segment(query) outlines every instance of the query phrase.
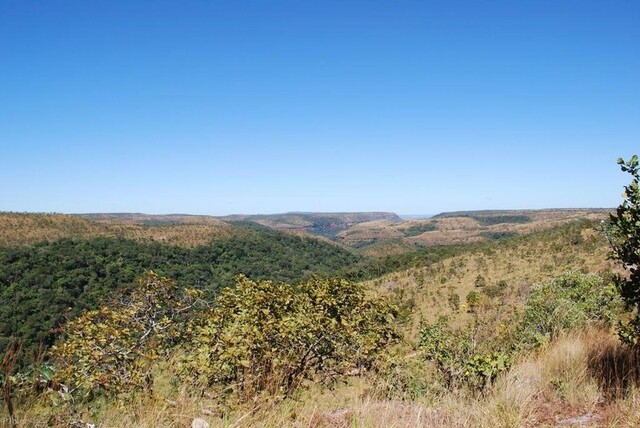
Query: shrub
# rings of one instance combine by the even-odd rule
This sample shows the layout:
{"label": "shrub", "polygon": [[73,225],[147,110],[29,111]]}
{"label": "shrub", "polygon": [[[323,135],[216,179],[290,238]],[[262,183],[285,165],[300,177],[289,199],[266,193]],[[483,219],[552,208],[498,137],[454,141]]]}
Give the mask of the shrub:
{"label": "shrub", "polygon": [[427,360],[433,362],[445,386],[450,389],[457,389],[464,386],[476,390],[483,390],[488,388],[495,380],[500,373],[510,367],[513,359],[513,353],[497,351],[489,352],[479,352],[475,347],[475,342],[469,329],[453,330],[446,325],[446,320],[441,319],[436,323],[423,325],[420,332],[421,337],[419,346]]}
{"label": "shrub", "polygon": [[470,358],[473,353],[471,335],[467,330],[460,330],[454,331],[449,328],[445,319],[441,319],[435,323],[422,325],[420,332],[420,348],[423,352],[426,360],[433,362],[440,375],[442,380],[446,387],[452,387],[459,384],[464,381],[465,363]]}
{"label": "shrub", "polygon": [[480,306],[481,302],[482,299],[480,294],[476,291],[472,291],[467,294],[466,299],[466,303],[468,307],[469,312],[476,312],[477,308]]}
{"label": "shrub", "polygon": [[417,354],[407,356],[406,354],[397,352],[394,354],[390,353],[381,358],[378,358],[374,367],[374,376],[372,380],[373,387],[368,393],[382,399],[403,400],[414,400],[419,397],[442,392],[442,386],[435,382],[428,362]]}
{"label": "shrub", "polygon": [[115,307],[104,306],[96,310],[87,311],[61,328],[65,340],[51,348],[51,355],[57,367],[56,380],[66,385],[70,391],[84,396],[97,392],[123,393],[138,389],[152,390],[151,363],[160,357],[166,356],[170,348],[184,340],[187,312],[199,298],[199,291],[178,288],[171,279],[161,277],[150,271],[140,278],[136,288],[127,296],[123,296]]}
{"label": "shrub", "polygon": [[335,381],[358,370],[369,368],[377,355],[385,346],[398,338],[394,325],[398,309],[383,299],[366,297],[364,286],[343,280],[327,280],[315,278],[297,287],[265,281],[255,282],[240,276],[235,288],[223,290],[210,312],[193,326],[194,336],[185,353],[182,363],[183,375],[204,386],[216,386],[234,394],[241,401],[255,399],[264,393],[275,397],[288,395],[306,379],[324,383]]}
{"label": "shrub", "polygon": [[459,295],[455,292],[451,292],[448,297],[448,302],[452,310],[457,311],[460,309],[460,299]]}
{"label": "shrub", "polygon": [[506,281],[502,280],[497,283],[498,284],[492,285],[488,285],[483,288],[481,292],[490,298],[495,298],[504,295],[505,290],[506,286]]}
{"label": "shrub", "polygon": [[543,284],[532,287],[523,318],[519,327],[519,336],[522,343],[528,345],[544,343],[555,337],[562,331],[580,327],[589,323],[604,323],[612,326],[617,312],[621,309],[622,303],[613,283],[607,283],[598,275],[569,272],[560,277]]}

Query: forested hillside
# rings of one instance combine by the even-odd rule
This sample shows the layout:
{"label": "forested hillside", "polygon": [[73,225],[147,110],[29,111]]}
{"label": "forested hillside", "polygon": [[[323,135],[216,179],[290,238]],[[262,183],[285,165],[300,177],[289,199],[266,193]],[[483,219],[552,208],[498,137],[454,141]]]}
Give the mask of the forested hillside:
{"label": "forested hillside", "polygon": [[197,247],[185,248],[157,243],[141,243],[130,239],[110,238],[95,238],[84,240],[65,239],[26,246],[0,248],[0,355],[12,338],[19,339],[27,348],[41,341],[50,346],[54,337],[52,330],[64,319],[71,319],[83,310],[95,308],[98,304],[115,296],[115,291],[132,286],[137,278],[146,270],[152,270],[175,280],[177,284],[202,290],[206,298],[211,299],[221,287],[232,285],[236,276],[242,274],[256,280],[269,280],[295,283],[314,274],[326,276],[359,262],[360,258],[336,246],[313,239],[299,237],[268,230],[247,229],[244,233]]}

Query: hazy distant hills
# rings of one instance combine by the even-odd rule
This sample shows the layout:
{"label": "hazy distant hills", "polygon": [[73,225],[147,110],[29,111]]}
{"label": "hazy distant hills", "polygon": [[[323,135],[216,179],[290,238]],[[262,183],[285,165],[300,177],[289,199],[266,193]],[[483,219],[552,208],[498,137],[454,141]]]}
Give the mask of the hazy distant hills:
{"label": "hazy distant hills", "polygon": [[115,237],[133,239],[139,241],[156,241],[186,247],[206,244],[213,239],[223,238],[246,231],[247,226],[256,225],[283,232],[334,239],[338,233],[363,222],[385,221],[391,224],[401,220],[395,213],[291,213],[267,215],[236,215],[221,217],[181,214],[153,215],[138,213],[95,213],[71,215],[59,214],[0,212],[0,246],[5,245],[24,244],[68,238],[82,239],[96,237]]}
{"label": "hazy distant hills", "polygon": [[55,241],[63,238],[84,239],[99,237],[132,239],[141,242],[158,242],[185,247],[203,245],[214,239],[226,238],[239,232],[236,227],[212,217],[180,216],[154,216],[139,214],[99,214],[77,215],[30,213],[0,213],[0,246],[11,246]]}
{"label": "hazy distant hills", "polygon": [[317,213],[293,212],[291,213],[264,215],[235,215],[220,217],[220,219],[231,222],[244,221],[248,221],[260,224],[274,229],[297,233],[307,233],[333,239],[341,232],[359,224],[364,223],[378,221],[385,221],[391,224],[402,220],[396,213],[380,212],[331,213]]}
{"label": "hazy distant hills", "polygon": [[73,215],[0,213],[0,245],[26,244],[43,241],[50,241],[66,237],[82,239],[99,236],[128,238],[144,242],[160,242],[186,247],[203,245],[214,239],[222,239],[246,232],[247,227],[263,227],[292,234],[314,236],[356,249],[363,254],[378,257],[412,251],[417,248],[491,240],[526,234],[580,219],[600,220],[605,218],[610,209],[597,209],[586,209],[502,210],[449,212],[422,219],[402,219],[396,213],[381,212],[323,213],[301,212],[261,215],[231,215],[222,217],[180,214],[152,215],[137,213],[100,213]]}
{"label": "hazy distant hills", "polygon": [[486,210],[464,211],[456,211],[444,212],[431,216],[431,218],[464,217],[478,217],[482,218],[497,217],[508,215],[527,215],[544,216],[561,217],[565,215],[568,216],[580,216],[586,214],[606,214],[614,210],[611,208],[557,208],[555,209],[509,210]]}
{"label": "hazy distant hills", "polygon": [[412,219],[400,221],[379,220],[359,223],[337,234],[335,240],[351,247],[361,248],[363,252],[373,255],[384,255],[406,251],[417,246],[434,246],[466,243],[511,237],[546,229],[565,223],[581,219],[597,220],[604,219],[611,210],[597,208],[595,209],[560,209],[471,211],[442,213],[427,219]]}
{"label": "hazy distant hills", "polygon": [[213,216],[180,214],[152,215],[139,213],[90,213],[86,214],[79,214],[78,216],[83,218],[101,223],[114,224],[135,224],[149,226],[166,226],[173,225],[196,224],[210,225],[214,226],[223,227],[228,226],[225,222]]}

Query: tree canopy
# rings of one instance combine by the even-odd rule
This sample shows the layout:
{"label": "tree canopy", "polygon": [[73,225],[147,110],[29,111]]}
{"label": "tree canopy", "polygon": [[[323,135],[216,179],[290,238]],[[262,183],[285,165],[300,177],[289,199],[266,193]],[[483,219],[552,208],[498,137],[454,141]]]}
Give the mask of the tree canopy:
{"label": "tree canopy", "polygon": [[634,155],[630,160],[626,161],[621,158],[616,162],[621,166],[622,171],[630,174],[632,178],[631,183],[624,187],[623,201],[610,216],[607,232],[612,249],[612,257],[620,262],[628,272],[628,276],[619,281],[621,294],[629,306],[635,306],[636,310],[635,319],[622,329],[621,336],[625,341],[638,345],[640,337],[640,189],[639,185],[640,179],[640,170],[638,156]]}

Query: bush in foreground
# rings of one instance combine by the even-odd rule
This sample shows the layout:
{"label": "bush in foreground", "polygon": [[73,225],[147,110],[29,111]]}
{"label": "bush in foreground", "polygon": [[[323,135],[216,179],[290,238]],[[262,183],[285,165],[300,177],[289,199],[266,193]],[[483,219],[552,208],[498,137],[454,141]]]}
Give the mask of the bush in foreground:
{"label": "bush in foreground", "polygon": [[188,312],[198,300],[200,291],[179,288],[171,279],[161,277],[150,271],[140,277],[136,288],[128,295],[123,295],[117,305],[85,312],[62,327],[63,340],[51,349],[51,356],[57,367],[56,380],[65,385],[70,392],[85,396],[98,392],[121,393],[141,389],[151,391],[153,384],[151,373],[152,363],[160,357],[165,357],[174,346],[185,339]]}
{"label": "bush in foreground", "polygon": [[193,326],[193,340],[185,349],[182,365],[184,376],[203,387],[216,386],[243,401],[254,399],[264,393],[270,396],[283,397],[288,395],[305,380],[323,383],[330,383],[371,366],[377,354],[398,338],[394,325],[398,309],[384,299],[367,297],[362,285],[343,280],[313,279],[297,287],[265,281],[255,282],[241,276],[235,288],[225,289],[215,302],[215,306],[200,322]]}

